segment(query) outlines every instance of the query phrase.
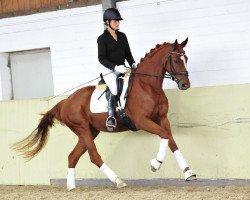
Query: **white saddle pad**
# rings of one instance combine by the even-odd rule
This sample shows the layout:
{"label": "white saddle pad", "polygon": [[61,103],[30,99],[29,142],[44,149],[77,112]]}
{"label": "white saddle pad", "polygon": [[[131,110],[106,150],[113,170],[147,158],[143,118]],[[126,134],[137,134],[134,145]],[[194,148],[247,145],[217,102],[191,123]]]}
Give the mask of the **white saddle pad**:
{"label": "white saddle pad", "polygon": [[[107,86],[105,85],[97,85],[96,88],[93,93],[91,97],[90,104],[90,111],[93,113],[99,113],[108,112],[108,101],[107,101],[105,93],[103,95],[103,93],[106,89]],[[124,108],[125,106],[126,100],[124,100],[124,98],[128,85],[129,74],[127,74],[123,77],[124,81],[123,90],[120,98],[121,102],[121,108]],[[115,109],[118,110],[118,108]]]}

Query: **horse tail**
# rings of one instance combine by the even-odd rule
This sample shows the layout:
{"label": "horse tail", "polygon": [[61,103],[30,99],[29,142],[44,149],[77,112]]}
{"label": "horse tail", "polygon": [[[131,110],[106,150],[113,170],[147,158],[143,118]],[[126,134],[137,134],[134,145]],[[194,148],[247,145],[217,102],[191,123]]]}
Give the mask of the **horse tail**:
{"label": "horse tail", "polygon": [[12,145],[11,148],[17,152],[25,159],[28,161],[35,157],[45,146],[47,142],[49,134],[49,129],[53,126],[54,122],[54,118],[55,119],[58,112],[59,103],[46,113],[41,115],[43,115],[38,126],[30,135],[23,139]]}

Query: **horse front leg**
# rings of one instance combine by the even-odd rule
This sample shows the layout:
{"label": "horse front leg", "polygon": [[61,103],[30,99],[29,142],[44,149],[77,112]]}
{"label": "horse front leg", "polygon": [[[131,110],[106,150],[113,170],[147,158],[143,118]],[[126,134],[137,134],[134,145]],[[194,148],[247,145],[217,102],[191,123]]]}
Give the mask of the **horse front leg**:
{"label": "horse front leg", "polygon": [[160,168],[166,157],[167,152],[167,148],[169,141],[168,134],[167,136],[165,129],[160,126],[156,123],[151,120],[152,119],[146,118],[142,118],[138,121],[137,121],[136,125],[138,128],[146,131],[157,135],[161,138],[160,145],[156,158],[152,159],[150,163],[151,165],[151,170],[154,172],[160,169]]}
{"label": "horse front leg", "polygon": [[172,151],[177,162],[179,167],[184,174],[185,180],[188,181],[192,180],[196,180],[196,175],[189,167],[181,152],[178,148],[174,139],[171,132],[169,120],[168,121],[167,117],[165,117],[161,119],[160,123],[161,127],[163,127],[166,131],[167,136],[169,140],[168,145],[171,150]]}

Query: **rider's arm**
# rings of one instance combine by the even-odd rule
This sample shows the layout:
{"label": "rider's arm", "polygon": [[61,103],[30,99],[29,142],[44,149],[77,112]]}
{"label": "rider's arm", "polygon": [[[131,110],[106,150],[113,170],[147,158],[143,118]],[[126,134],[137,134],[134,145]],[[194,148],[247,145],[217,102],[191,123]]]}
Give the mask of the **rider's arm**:
{"label": "rider's arm", "polygon": [[107,54],[106,45],[104,39],[101,37],[99,37],[97,41],[98,45],[98,58],[100,63],[107,68],[111,69],[112,71],[115,67],[115,64],[114,64],[107,59]]}
{"label": "rider's arm", "polygon": [[125,57],[130,66],[134,65],[132,64],[135,63],[134,59],[132,55],[128,41],[126,35],[124,35],[125,37],[126,42]]}

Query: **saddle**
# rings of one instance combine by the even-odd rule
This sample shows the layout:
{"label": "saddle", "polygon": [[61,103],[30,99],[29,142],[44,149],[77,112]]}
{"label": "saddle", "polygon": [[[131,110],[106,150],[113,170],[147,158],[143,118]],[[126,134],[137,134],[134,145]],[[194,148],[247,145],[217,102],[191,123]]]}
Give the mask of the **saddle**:
{"label": "saddle", "polygon": [[[126,103],[127,91],[129,79],[129,75],[128,74],[125,75],[121,75],[117,77],[117,94],[116,111],[121,120],[123,124],[133,131],[137,131],[138,130],[127,115],[124,110]],[[108,112],[108,98],[111,92],[110,91],[103,78],[103,74],[100,74],[100,80],[93,93],[91,97],[90,106],[90,111],[93,113],[101,113]]]}

